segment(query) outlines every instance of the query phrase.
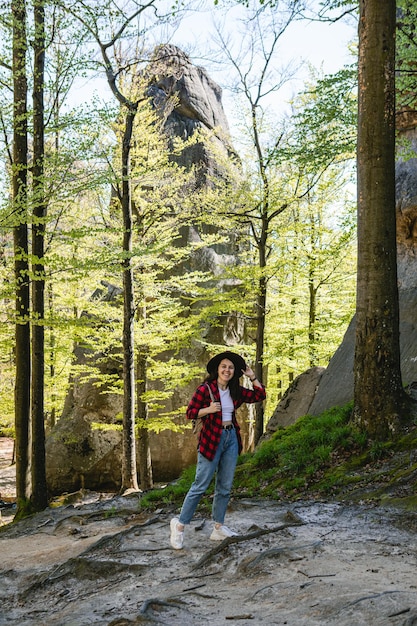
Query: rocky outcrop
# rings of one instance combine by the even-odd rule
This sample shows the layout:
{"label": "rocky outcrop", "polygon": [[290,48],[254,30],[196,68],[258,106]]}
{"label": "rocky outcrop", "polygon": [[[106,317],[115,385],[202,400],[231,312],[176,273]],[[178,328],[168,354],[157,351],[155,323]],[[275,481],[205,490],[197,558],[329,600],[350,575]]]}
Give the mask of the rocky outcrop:
{"label": "rocky outcrop", "polygon": [[[321,380],[311,404],[309,412],[313,415],[317,415],[334,406],[342,406],[353,399],[353,370],[355,343],[355,318],[352,319],[341,344],[331,359]],[[411,386],[417,379],[417,325],[416,321],[417,299],[417,284],[415,289],[399,289],[400,317],[400,344],[402,381],[405,386]],[[417,263],[414,259],[414,272],[417,272]]]}
{"label": "rocky outcrop", "polygon": [[325,371],[325,367],[313,367],[295,378],[291,385],[287,389],[266,426],[265,432],[258,442],[258,446],[270,438],[275,431],[293,424],[298,418],[310,412],[310,407],[314,397],[322,376]]}
{"label": "rocky outcrop", "polygon": [[[117,492],[121,485],[122,449],[122,435],[120,422],[117,417],[122,414],[123,400],[121,395],[109,393],[94,380],[85,381],[75,378],[72,382],[66,401],[63,414],[47,438],[46,447],[48,491],[52,496],[84,488],[97,491]],[[184,463],[196,462],[196,441],[191,431],[177,432],[167,430],[156,434],[151,432],[150,443],[154,477],[156,481],[169,481],[177,478],[184,467]],[[87,356],[77,348],[77,363],[82,364]],[[179,415],[176,424],[185,424],[186,420],[183,415]],[[111,367],[108,360],[103,368]]]}
{"label": "rocky outcrop", "polygon": [[[117,491],[121,483],[121,434],[117,416],[122,413],[122,396],[110,393],[93,380],[87,381],[74,377],[61,418],[46,439],[47,483],[51,493],[55,494],[82,488]],[[154,105],[163,119],[165,131],[169,137],[180,137],[185,140],[197,132],[206,131],[207,141],[212,141],[229,157],[235,155],[230,145],[228,125],[221,101],[221,90],[203,68],[194,66],[188,56],[175,46],[167,45],[158,47],[150,64],[148,74],[153,77],[148,90]],[[182,358],[185,363],[201,364],[201,377],[176,391],[172,398],[166,401],[164,412],[179,412],[174,422],[178,425],[185,424],[184,410],[177,408],[186,406],[192,393],[205,374],[205,365],[209,357],[203,346],[204,342],[222,345],[236,345],[244,340],[245,326],[243,319],[230,312],[223,324],[204,327],[201,331],[202,343],[183,350],[175,358]],[[183,468],[196,461],[196,440],[189,429],[185,433],[166,430],[157,434],[150,432],[153,478],[158,482],[171,480],[178,477]],[[214,152],[206,142],[200,141],[174,158],[183,166],[195,166],[197,171],[194,189],[209,183],[213,176],[220,176],[221,172],[213,156]],[[235,262],[233,242],[228,246],[200,246],[188,265],[182,266],[182,271],[201,269],[220,276],[222,267]],[[102,355],[87,353],[78,346],[75,352],[77,366],[91,360],[103,371],[120,372],[120,364]],[[252,422],[253,407],[241,409],[238,418],[241,424],[244,449],[250,449],[253,442]],[[182,230],[177,246],[202,241],[201,226],[192,225]],[[103,292],[94,294],[95,299],[111,300],[120,294],[114,286],[105,283]],[[227,284],[217,281],[217,289],[227,288]],[[166,360],[171,355],[161,355],[161,360]]]}
{"label": "rocky outcrop", "polygon": [[[152,99],[154,106],[164,121],[164,131],[169,138],[175,139],[179,137],[185,141],[191,138],[201,137],[196,141],[171,158],[187,169],[193,167],[195,174],[195,187],[199,188],[213,184],[214,180],[225,177],[225,173],[215,156],[218,152],[238,165],[239,160],[231,144],[228,123],[222,104],[222,90],[210,77],[204,68],[194,65],[187,54],[174,45],[164,44],[156,49],[150,64],[149,72],[154,78],[147,91]],[[197,247],[188,264],[184,264],[184,270],[211,271],[214,275],[218,275],[222,267],[236,263],[236,258],[233,244],[219,244]],[[191,225],[182,228],[178,245],[201,244],[203,235],[213,231],[213,226]],[[220,287],[227,286],[223,282]]]}
{"label": "rocky outcrop", "polygon": [[[222,104],[222,90],[210,77],[204,68],[194,65],[187,54],[173,44],[164,44],[156,49],[149,65],[148,72],[153,78],[148,91],[156,109],[164,120],[164,130],[168,137],[177,138],[179,137],[185,141],[200,131],[216,143],[216,147],[230,156],[237,157],[230,143],[228,122]],[[210,147],[210,142],[200,141],[182,151],[181,155],[174,158],[184,166],[197,168],[198,176],[197,185],[201,186],[210,181],[211,177],[223,176]]]}
{"label": "rocky outcrop", "polygon": [[[399,291],[401,369],[403,384],[410,387],[417,379],[417,202],[417,158],[405,159],[400,158],[396,165],[396,193],[398,285]],[[353,369],[355,342],[355,319],[352,319],[341,344],[330,361],[322,378],[310,407],[310,414],[318,414],[333,406],[340,406],[353,399]],[[409,141],[408,147],[417,154],[417,141],[416,120],[412,119],[414,125],[402,126],[402,136]]]}

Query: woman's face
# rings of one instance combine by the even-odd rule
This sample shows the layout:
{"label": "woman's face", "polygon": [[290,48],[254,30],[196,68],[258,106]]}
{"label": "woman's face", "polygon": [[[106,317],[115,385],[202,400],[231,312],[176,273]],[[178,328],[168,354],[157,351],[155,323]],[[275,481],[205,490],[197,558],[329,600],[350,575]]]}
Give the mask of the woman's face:
{"label": "woman's face", "polygon": [[235,369],[233,362],[227,359],[223,359],[220,363],[218,367],[218,382],[223,385],[227,385],[234,375]]}

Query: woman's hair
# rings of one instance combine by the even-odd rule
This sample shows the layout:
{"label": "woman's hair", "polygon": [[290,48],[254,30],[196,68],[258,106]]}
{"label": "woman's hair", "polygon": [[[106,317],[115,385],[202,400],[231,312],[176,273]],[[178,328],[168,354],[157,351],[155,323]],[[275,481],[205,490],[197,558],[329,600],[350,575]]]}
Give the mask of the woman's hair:
{"label": "woman's hair", "polygon": [[[233,400],[237,400],[239,397],[239,392],[240,386],[239,377],[235,368],[234,374],[228,384],[229,391],[231,396]],[[206,375],[205,382],[209,382],[217,380],[218,374],[217,372]]]}

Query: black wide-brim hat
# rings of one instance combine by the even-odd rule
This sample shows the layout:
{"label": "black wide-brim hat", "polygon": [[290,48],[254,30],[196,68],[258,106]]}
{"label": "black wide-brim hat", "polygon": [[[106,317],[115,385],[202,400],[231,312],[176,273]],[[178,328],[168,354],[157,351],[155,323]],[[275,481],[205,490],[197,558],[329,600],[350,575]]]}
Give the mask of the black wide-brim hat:
{"label": "black wide-brim hat", "polygon": [[246,370],[246,363],[244,359],[239,355],[235,353],[229,351],[225,351],[215,356],[209,361],[207,365],[207,369],[208,373],[212,375],[217,373],[218,366],[223,359],[228,359],[234,364],[235,368],[235,373],[238,377],[242,376],[242,370]]}

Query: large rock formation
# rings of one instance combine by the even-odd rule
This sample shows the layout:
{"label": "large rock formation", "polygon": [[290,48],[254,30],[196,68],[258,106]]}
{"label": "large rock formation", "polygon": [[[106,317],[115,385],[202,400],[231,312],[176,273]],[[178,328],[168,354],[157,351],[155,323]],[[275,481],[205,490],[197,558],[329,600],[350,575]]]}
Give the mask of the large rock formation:
{"label": "large rock formation", "polygon": [[[221,101],[222,93],[221,88],[210,78],[205,69],[194,65],[186,54],[174,45],[167,44],[157,47],[150,63],[151,73],[155,78],[148,90],[156,109],[164,119],[164,131],[169,138],[175,139],[179,137],[185,141],[196,136],[203,136],[206,140],[192,142],[179,155],[170,157],[186,168],[193,167],[196,179],[195,184],[197,189],[212,184],[213,180],[223,177],[224,173],[215,156],[216,149],[238,164],[238,158],[230,143],[229,126]],[[211,246],[199,248],[192,257],[190,265],[184,265],[185,269],[209,271],[216,275],[222,267],[236,262],[234,251],[230,245],[215,244]],[[182,228],[178,245],[185,245],[189,243],[201,243],[202,233],[211,232],[213,227],[197,226],[192,225]]]}
{"label": "large rock formation", "polygon": [[[398,282],[399,292],[401,371],[404,385],[409,386],[417,380],[417,208],[417,157],[404,160],[400,158],[396,165],[396,199],[398,262]],[[348,328],[341,344],[332,358],[321,380],[309,410],[310,414],[319,414],[330,407],[342,405],[353,399],[353,368],[355,341],[355,319],[353,319]],[[402,122],[402,136],[409,141],[409,146],[417,155],[417,140],[416,119],[408,118]]]}
{"label": "large rock formation", "polygon": [[[50,492],[55,494],[78,489],[83,487],[95,490],[117,490],[121,483],[121,431],[113,429],[122,410],[122,396],[110,393],[91,380],[87,382],[74,378],[60,419],[48,437],[46,443],[47,481]],[[198,131],[204,129],[211,131],[211,140],[217,142],[227,155],[232,155],[227,122],[221,102],[221,91],[203,69],[193,65],[187,55],[174,46],[160,46],[155,53],[150,74],[156,77],[148,90],[154,103],[165,119],[165,130],[169,137],[181,137],[185,140]],[[191,432],[177,433],[167,430],[150,436],[153,476],[156,481],[167,481],[178,477],[182,469],[196,460],[196,441]],[[223,324],[201,328],[201,340],[222,345],[234,345],[244,340],[245,326],[242,320],[231,312]],[[196,186],[205,185],[213,175],[221,175],[212,154],[203,141],[183,152],[181,164],[187,166],[198,163]],[[201,379],[177,390],[173,397],[166,402],[165,411],[173,411],[188,404],[191,393],[203,377],[208,356],[202,346],[194,346],[178,355],[184,362],[201,363]],[[233,247],[214,246],[199,248],[188,269],[204,269],[219,274],[221,266],[235,262]],[[92,359],[102,371],[120,372],[120,364],[108,358],[104,359],[76,347],[76,361],[79,366]],[[245,450],[251,447],[253,438],[251,422],[253,408],[240,410],[239,418]],[[201,234],[195,225],[182,231],[182,243],[201,242]],[[105,284],[104,299],[113,299],[116,288]],[[184,411],[180,411],[176,423],[185,423]]]}
{"label": "large rock formation", "polygon": [[[417,116],[413,114],[401,114],[400,119],[400,129],[402,137],[405,142],[407,158],[399,158],[396,165],[396,216],[398,277],[400,320],[400,343],[402,379],[410,394],[417,398],[417,215],[417,157],[408,158],[410,150],[417,154]],[[353,371],[355,343],[355,316],[348,326],[342,342],[331,359],[327,368],[319,373],[312,370],[308,370],[296,378],[284,395],[268,424],[262,441],[269,438],[273,432],[294,422],[306,413],[317,415],[335,406],[341,406],[353,400],[354,386]]]}

